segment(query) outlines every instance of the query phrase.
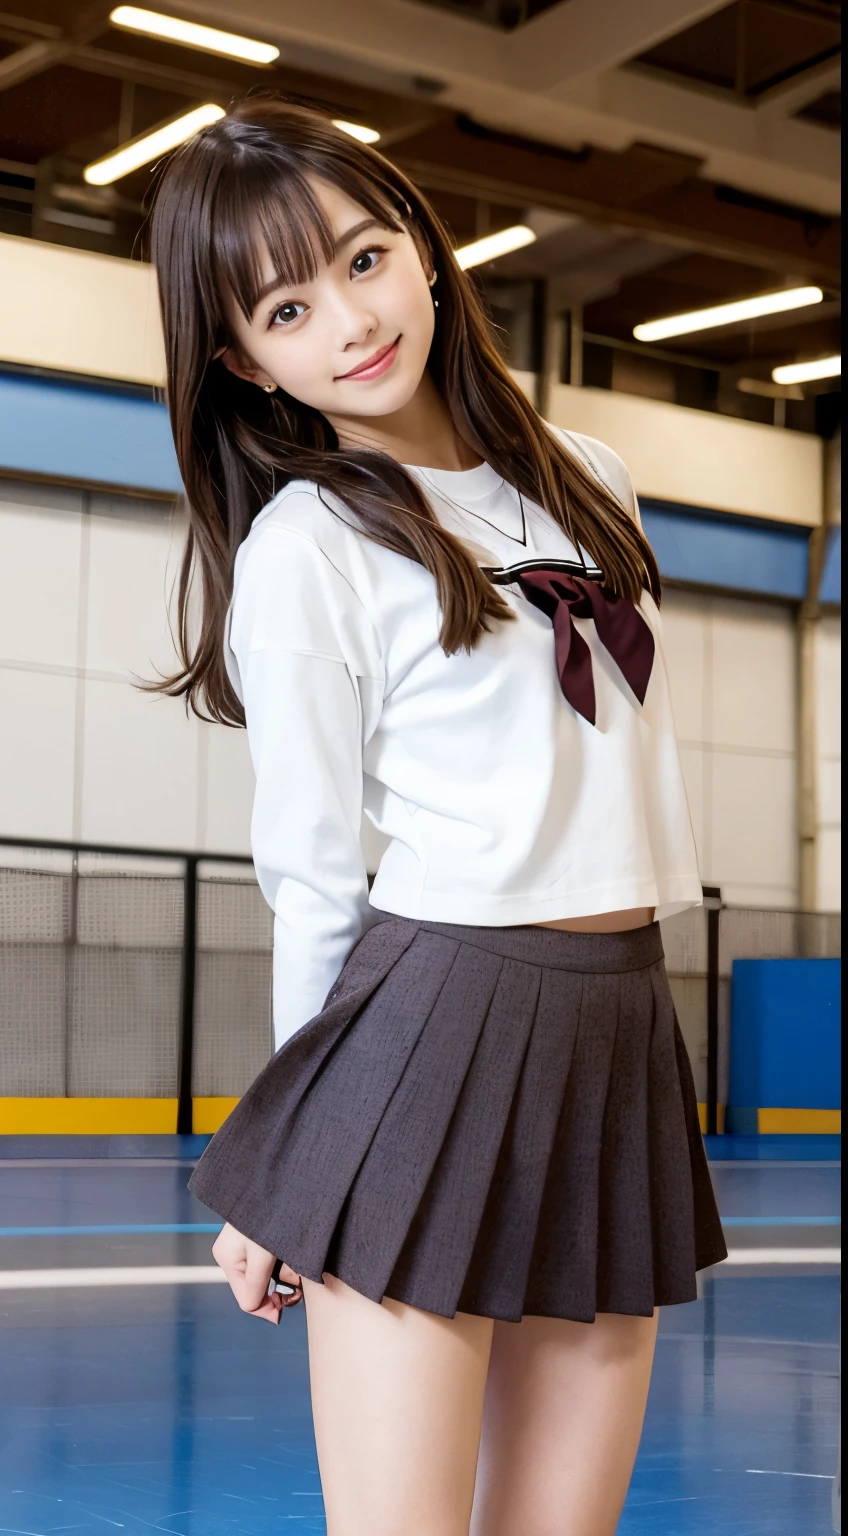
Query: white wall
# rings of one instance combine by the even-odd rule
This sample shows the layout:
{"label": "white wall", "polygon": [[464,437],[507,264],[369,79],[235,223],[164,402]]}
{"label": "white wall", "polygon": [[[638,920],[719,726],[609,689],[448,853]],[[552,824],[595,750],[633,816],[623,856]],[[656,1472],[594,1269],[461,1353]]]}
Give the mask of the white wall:
{"label": "white wall", "polygon": [[738,905],[785,907],[798,903],[798,883],[795,623],[791,611],[778,605],[667,590],[663,599],[664,638],[682,762],[704,883],[720,885],[726,901]]}
{"label": "white wall", "polygon": [[[4,749],[0,757],[0,831],[6,835],[238,853],[248,853],[252,774],[245,733],[186,719],[182,701],[144,696],[131,687],[131,674],[150,677],[174,664],[165,603],[178,568],[180,545],[169,507],[161,503],[0,481],[0,709],[4,725]],[[793,615],[780,605],[668,591],[663,606],[667,656],[682,758],[704,880],[721,886],[729,902],[791,907],[798,899],[796,812],[796,659]],[[821,906],[836,908],[839,825],[838,620],[827,619],[820,636]]]}
{"label": "white wall", "polygon": [[841,618],[826,615],[820,622],[816,639],[816,670],[817,688],[816,711],[818,804],[817,829],[817,908],[826,911],[841,911]]}
{"label": "white wall", "polygon": [[622,392],[556,384],[550,391],[549,417],[554,424],[601,439],[618,452],[628,465],[639,496],[814,527],[823,520],[824,446],[820,437],[753,423]]}
{"label": "white wall", "polygon": [[245,733],[187,719],[182,701],[145,695],[132,686],[132,675],[148,679],[175,667],[165,604],[179,565],[180,539],[167,504],[60,488],[0,482],[0,707],[4,745],[0,760],[0,833],[13,836],[236,853],[248,852],[252,775]]}
{"label": "white wall", "polygon": [[0,355],[4,360],[96,377],[163,385],[165,365],[155,272],[149,264],[0,233],[0,266],[6,291],[15,295],[15,303],[4,306],[0,345]]}

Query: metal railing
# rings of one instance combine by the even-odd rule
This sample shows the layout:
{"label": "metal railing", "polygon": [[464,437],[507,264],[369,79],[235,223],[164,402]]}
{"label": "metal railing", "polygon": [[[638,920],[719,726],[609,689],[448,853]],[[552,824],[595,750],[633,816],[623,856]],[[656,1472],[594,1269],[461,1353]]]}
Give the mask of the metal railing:
{"label": "metal railing", "polygon": [[271,972],[272,916],[257,887],[249,861],[230,854],[194,854],[179,850],[0,837],[0,1002],[6,1046],[0,1066],[0,1095],[54,1096],[176,1097],[178,1132],[191,1132],[193,1095],[219,1091],[209,1037],[218,1034],[218,1057],[227,1055],[224,1043],[229,1036],[243,1069],[230,1072],[226,1092],[241,1093],[267,1060],[271,1050]]}
{"label": "metal railing", "polygon": [[[0,1007],[6,1043],[0,1063],[0,1096],[170,1097],[178,1100],[177,1130],[190,1132],[194,1097],[238,1097],[262,1068],[272,1052],[271,979],[273,916],[260,893],[250,861],[236,855],[1,837],[0,848]],[[669,980],[710,1135],[720,1130],[719,1106],[727,1101],[732,959],[840,954],[840,920],[837,915],[723,906],[718,888],[704,887],[705,904],[661,923]]]}

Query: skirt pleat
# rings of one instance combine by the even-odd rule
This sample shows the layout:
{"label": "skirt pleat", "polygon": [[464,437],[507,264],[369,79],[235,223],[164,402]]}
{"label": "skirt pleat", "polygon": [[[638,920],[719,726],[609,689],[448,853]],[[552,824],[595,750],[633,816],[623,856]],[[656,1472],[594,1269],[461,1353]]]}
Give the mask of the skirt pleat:
{"label": "skirt pleat", "polygon": [[515,1292],[513,1273],[520,1240],[518,1221],[528,1214],[517,1207],[513,1217],[500,1208],[497,1220],[487,1219],[487,1206],[499,1185],[498,1161],[523,1076],[523,1069],[537,1001],[540,976],[530,968],[505,959],[471,1060],[433,1171],[386,1289],[386,1295],[424,1306],[426,1297],[439,1303],[435,1309],[452,1316],[456,1310],[482,1310],[496,1298],[474,1293],[474,1273],[481,1257],[475,1250],[484,1231],[494,1243],[500,1230],[513,1239],[503,1256],[491,1251],[483,1258],[484,1271],[498,1277],[504,1296]]}
{"label": "skirt pleat", "polygon": [[[435,1163],[442,1160],[446,1136],[489,1009],[503,960],[487,953],[473,970],[463,965],[460,945],[455,946],[450,969],[428,1014],[427,1027],[410,1052],[352,1182],[329,1266],[357,1289],[377,1300],[384,1294],[414,1216],[424,1198]],[[435,935],[420,934],[409,952],[429,975],[433,973],[440,946]],[[465,1022],[461,1033],[455,1029],[458,1016]]]}
{"label": "skirt pleat", "polygon": [[650,1316],[654,1306],[655,1278],[652,1238],[653,1226],[650,1171],[651,1165],[649,1096],[650,1058],[654,1029],[646,1031],[643,1021],[653,1012],[653,998],[648,974],[641,972],[618,978],[618,1013],[599,1153],[598,1208],[598,1257],[594,1306],[597,1311],[622,1310],[618,1300],[626,1298],[629,1311]]}
{"label": "skirt pleat", "polygon": [[574,979],[582,984],[562,1011],[557,973],[546,973],[537,1028],[555,1043],[563,1021],[567,1021],[565,1057],[551,1083],[545,1166],[523,1311],[532,1309],[538,1315],[560,1315],[564,1297],[568,1297],[569,1314],[579,1320],[593,1312],[597,1248],[599,1159],[605,1100],[613,1050],[618,1004],[618,977],[583,975]]}
{"label": "skirt pleat", "polygon": [[[703,1145],[696,1112],[696,1126],[687,1126],[681,1078],[675,1040],[677,1021],[667,983],[663,974],[648,976],[654,995],[655,1020],[652,1032],[647,1104],[650,1130],[651,1215],[653,1228],[655,1285],[659,1294],[681,1294],[692,1285],[695,1262],[694,1206],[689,1141],[689,1131],[694,1129],[703,1156]],[[691,1071],[686,1056],[686,1069],[691,1083]]]}
{"label": "skirt pleat", "polygon": [[297,1251],[302,1256],[299,1271],[319,1281],[332,1234],[352,1176],[383,1110],[386,1095],[403,1070],[408,1050],[423,1026],[439,984],[438,975],[420,975],[414,967],[409,997],[395,989],[396,1007],[391,1011],[389,993],[381,995],[388,1028],[367,1011],[367,1003],[389,974],[402,983],[405,957],[415,933],[399,927],[390,932],[383,926],[367,933],[353,952],[320,1013],[277,1052],[212,1139],[189,1181],[193,1192],[235,1228],[275,1254]]}
{"label": "skirt pleat", "polygon": [[655,1306],[694,1299],[697,1269],[727,1256],[700,1130],[692,1075],[665,975],[658,927],[617,935],[582,935],[530,926],[488,930],[380,914],[356,946],[320,1012],[280,1049],[212,1140],[189,1182],[194,1193],[232,1225],[314,1281],[333,1274],[375,1302],[387,1297],[448,1317],[463,1311],[510,1321],[535,1314],[591,1322],[599,1310],[649,1316]]}

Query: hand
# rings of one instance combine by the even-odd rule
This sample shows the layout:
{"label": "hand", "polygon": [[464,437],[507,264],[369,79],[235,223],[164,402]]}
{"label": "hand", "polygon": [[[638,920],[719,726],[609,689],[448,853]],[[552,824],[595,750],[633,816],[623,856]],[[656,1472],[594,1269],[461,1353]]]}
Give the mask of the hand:
{"label": "hand", "polygon": [[276,1260],[274,1255],[238,1232],[229,1224],[225,1224],[212,1247],[212,1256],[222,1269],[240,1308],[254,1316],[278,1325],[283,1307],[295,1304],[303,1298],[300,1277],[287,1265],[282,1265],[280,1278],[298,1288],[293,1297],[284,1297],[277,1293],[268,1296],[268,1286]]}

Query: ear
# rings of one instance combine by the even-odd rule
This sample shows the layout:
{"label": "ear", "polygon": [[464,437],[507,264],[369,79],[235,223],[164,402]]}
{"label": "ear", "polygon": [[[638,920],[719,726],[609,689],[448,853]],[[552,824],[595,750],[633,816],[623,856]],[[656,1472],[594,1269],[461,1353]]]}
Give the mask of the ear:
{"label": "ear", "polygon": [[213,360],[220,360],[229,371],[246,382],[262,387],[276,383],[264,370],[255,365],[245,352],[237,344],[220,348],[213,356]]}

